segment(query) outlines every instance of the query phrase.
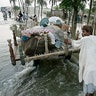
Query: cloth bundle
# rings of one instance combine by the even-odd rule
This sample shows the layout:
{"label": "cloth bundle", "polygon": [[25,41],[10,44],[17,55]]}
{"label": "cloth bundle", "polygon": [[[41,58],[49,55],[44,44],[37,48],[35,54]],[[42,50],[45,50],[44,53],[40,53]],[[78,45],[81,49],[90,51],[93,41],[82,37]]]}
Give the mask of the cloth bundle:
{"label": "cloth bundle", "polygon": [[47,35],[48,33],[48,37],[51,39],[51,44],[55,44],[56,47],[59,48],[62,46],[64,46],[64,33],[61,29],[56,26],[52,25],[50,25],[46,27],[40,26],[36,26],[32,28],[28,29],[22,31],[21,34],[22,35],[21,39],[24,41],[28,40],[28,38],[30,38],[33,34],[37,34],[42,35],[46,33]]}

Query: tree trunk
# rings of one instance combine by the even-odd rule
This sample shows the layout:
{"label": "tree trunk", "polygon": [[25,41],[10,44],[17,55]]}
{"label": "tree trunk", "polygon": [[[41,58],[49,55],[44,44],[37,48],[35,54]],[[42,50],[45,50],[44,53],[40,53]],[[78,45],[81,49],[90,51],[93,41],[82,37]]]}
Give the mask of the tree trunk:
{"label": "tree trunk", "polygon": [[64,12],[65,14],[65,9],[61,10],[63,11],[63,18],[65,21],[65,16]]}
{"label": "tree trunk", "polygon": [[95,11],[94,17],[93,28],[93,34],[96,35],[96,9]]}
{"label": "tree trunk", "polygon": [[[17,17],[16,11],[14,8],[14,18],[16,21],[16,15]],[[16,5],[14,1],[13,3],[13,7],[17,6]]]}
{"label": "tree trunk", "polygon": [[77,17],[78,11],[76,7],[74,10],[72,21],[72,38],[75,38],[76,29],[77,23]]}
{"label": "tree trunk", "polygon": [[36,0],[34,0],[34,16],[36,13]]}
{"label": "tree trunk", "polygon": [[41,5],[41,19],[42,19],[43,7],[43,5]]}
{"label": "tree trunk", "polygon": [[21,11],[21,9],[22,9],[20,5],[21,2],[18,0],[19,6]]}
{"label": "tree trunk", "polygon": [[21,2],[24,13],[25,11],[25,5],[24,7],[25,2],[22,0],[20,0],[22,3]]}
{"label": "tree trunk", "polygon": [[90,7],[89,11],[88,16],[87,24],[89,24],[91,11],[92,7],[92,0],[90,0]]}
{"label": "tree trunk", "polygon": [[51,17],[53,13],[53,0],[52,0],[51,11]]}
{"label": "tree trunk", "polygon": [[68,21],[68,25],[70,25],[71,17],[71,13],[69,9],[69,14]]}
{"label": "tree trunk", "polygon": [[38,19],[40,15],[39,16],[40,12],[40,6],[39,4],[38,15]]}

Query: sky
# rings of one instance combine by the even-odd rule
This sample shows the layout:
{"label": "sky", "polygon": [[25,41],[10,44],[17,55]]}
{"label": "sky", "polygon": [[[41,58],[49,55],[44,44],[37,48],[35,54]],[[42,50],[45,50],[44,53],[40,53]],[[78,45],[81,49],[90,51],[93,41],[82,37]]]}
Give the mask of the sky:
{"label": "sky", "polygon": [[9,0],[0,0],[0,7],[9,6],[10,6],[10,4]]}

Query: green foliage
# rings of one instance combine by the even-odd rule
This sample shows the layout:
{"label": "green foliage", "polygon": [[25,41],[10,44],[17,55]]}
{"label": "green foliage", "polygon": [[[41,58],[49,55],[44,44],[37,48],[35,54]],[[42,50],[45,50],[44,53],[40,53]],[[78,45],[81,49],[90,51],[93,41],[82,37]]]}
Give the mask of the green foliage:
{"label": "green foliage", "polygon": [[93,2],[92,12],[95,12],[96,8],[96,1]]}
{"label": "green foliage", "polygon": [[17,30],[17,25],[16,24],[12,24],[12,26],[10,26],[10,28],[12,31]]}
{"label": "green foliage", "polygon": [[25,3],[29,5],[27,6],[31,5],[31,4],[30,0],[25,0]]}
{"label": "green foliage", "polygon": [[50,11],[46,11],[48,12],[46,13],[47,17],[51,17],[51,12]]}
{"label": "green foliage", "polygon": [[72,2],[71,0],[62,0],[61,4],[60,2],[60,7],[62,8],[66,8],[71,6]]}
{"label": "green foliage", "polygon": [[62,0],[62,2],[60,4],[60,8],[69,10],[72,9],[84,9],[85,8],[85,4],[83,3],[87,0]]}
{"label": "green foliage", "polygon": [[72,2],[69,0],[67,3],[67,0],[62,0],[62,1],[59,6],[60,6],[61,9],[71,10],[72,9],[71,4]]}
{"label": "green foliage", "polygon": [[84,12],[86,14],[88,14],[89,10],[90,9],[85,9]]}
{"label": "green foliage", "polygon": [[55,10],[59,10],[60,9],[59,6],[55,6],[54,8]]}
{"label": "green foliage", "polygon": [[49,3],[53,3],[54,6],[58,1],[62,1],[60,0],[49,0]]}
{"label": "green foliage", "polygon": [[37,0],[37,1],[41,6],[45,5],[46,7],[47,4],[45,0]]}
{"label": "green foliage", "polygon": [[85,5],[82,1],[78,7],[78,9],[84,10],[85,9]]}
{"label": "green foliage", "polygon": [[18,6],[14,6],[13,9],[16,10],[20,10],[20,7]]}
{"label": "green foliage", "polygon": [[73,13],[72,22],[72,29],[73,33],[72,31],[72,36],[74,39],[75,35],[76,27],[77,19],[77,15],[80,9],[84,10],[85,6],[85,3],[83,3],[87,1],[85,0],[62,0],[60,4],[60,8],[61,8],[65,11],[70,11],[75,13]]}

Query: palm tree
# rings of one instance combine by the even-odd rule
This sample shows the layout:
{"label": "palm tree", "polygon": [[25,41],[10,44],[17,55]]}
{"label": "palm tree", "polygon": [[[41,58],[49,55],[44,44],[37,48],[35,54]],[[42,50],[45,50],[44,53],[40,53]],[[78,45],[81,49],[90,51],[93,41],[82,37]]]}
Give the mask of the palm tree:
{"label": "palm tree", "polygon": [[93,20],[92,24],[94,31],[93,29],[93,34],[95,34],[96,36],[96,0],[94,0],[93,3],[92,11],[94,16],[94,20]]}
{"label": "palm tree", "polygon": [[61,8],[73,9],[72,10],[73,15],[72,13],[73,17],[72,15],[72,32],[73,30],[72,34],[73,39],[75,37],[75,33],[77,24],[77,18],[78,12],[81,8],[81,5],[84,3],[81,3],[87,1],[85,0],[62,0],[61,5],[60,3]]}
{"label": "palm tree", "polygon": [[25,4],[27,9],[27,14],[28,16],[29,6],[31,3],[31,1],[29,0],[25,0]]}
{"label": "palm tree", "polygon": [[24,6],[25,0],[18,0],[19,5],[22,11],[25,12],[25,10]]}
{"label": "palm tree", "polygon": [[15,8],[16,6],[16,0],[9,0],[10,4],[13,3],[13,10],[15,18],[16,20],[16,14],[17,16]]}
{"label": "palm tree", "polygon": [[36,15],[36,6],[37,0],[30,0],[30,3],[34,3],[34,15]]}
{"label": "palm tree", "polygon": [[37,0],[37,3],[40,5],[41,9],[41,20],[42,18],[43,8],[44,4],[46,7],[47,5],[46,1],[42,0]]}
{"label": "palm tree", "polygon": [[88,16],[87,24],[89,24],[90,16],[92,8],[92,4],[93,0],[90,0],[90,6]]}
{"label": "palm tree", "polygon": [[51,14],[52,16],[53,7],[56,3],[57,4],[58,1],[62,1],[60,0],[49,0],[49,3],[51,3]]}
{"label": "palm tree", "polygon": [[16,6],[16,0],[9,0],[11,4],[11,2],[13,2],[13,6]]}
{"label": "palm tree", "polygon": [[34,16],[36,13],[36,1],[38,0],[34,0]]}

